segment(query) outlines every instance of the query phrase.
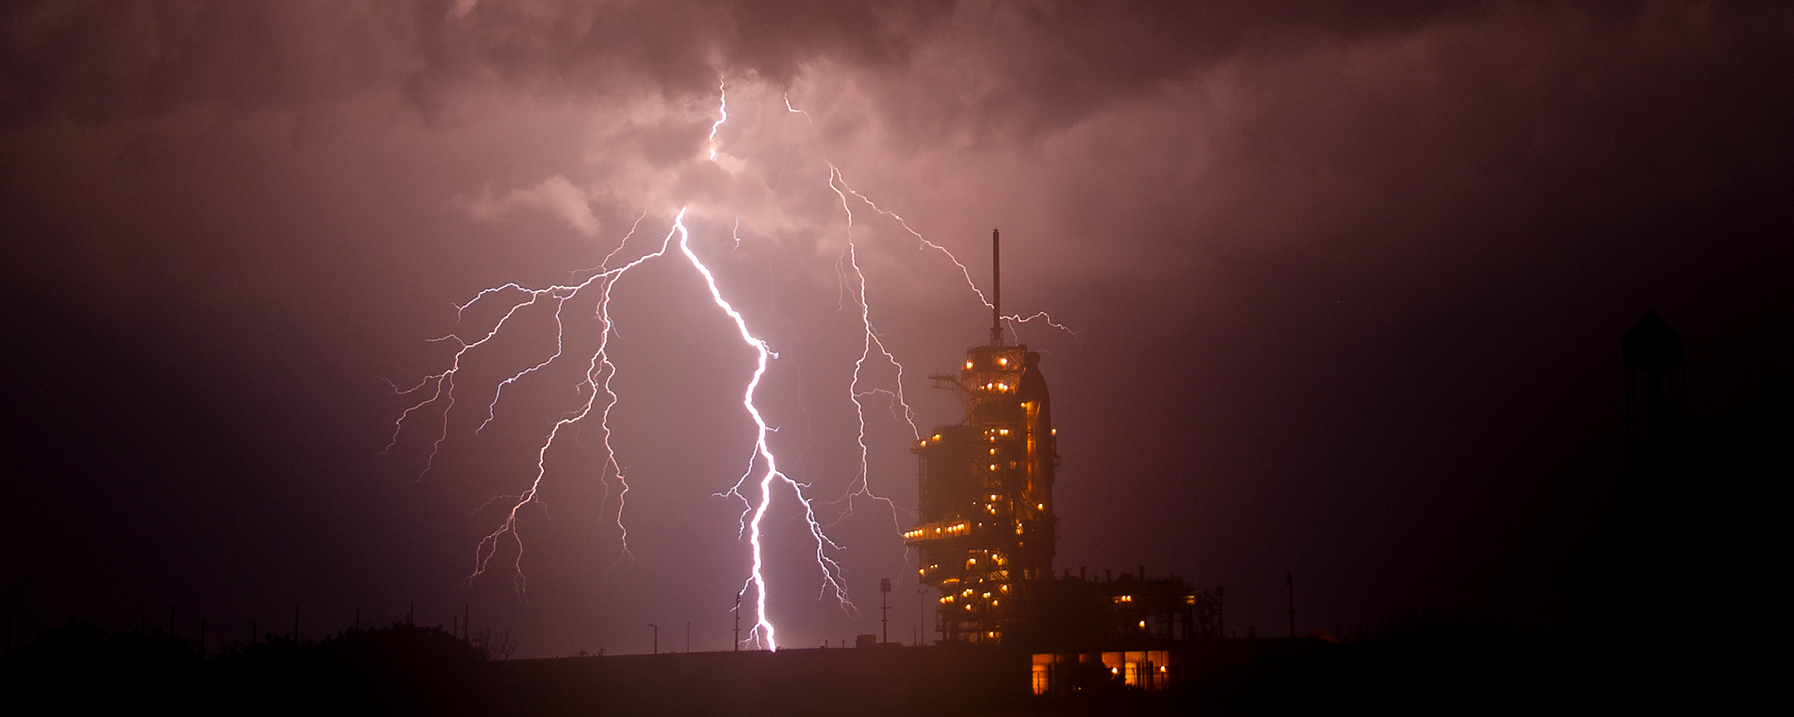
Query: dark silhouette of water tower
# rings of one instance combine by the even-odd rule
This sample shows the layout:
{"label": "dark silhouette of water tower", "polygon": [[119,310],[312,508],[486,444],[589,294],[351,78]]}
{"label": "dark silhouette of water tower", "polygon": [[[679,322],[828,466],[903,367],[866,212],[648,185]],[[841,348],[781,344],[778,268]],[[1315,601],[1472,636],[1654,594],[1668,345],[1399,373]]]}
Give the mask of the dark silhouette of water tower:
{"label": "dark silhouette of water tower", "polygon": [[1680,580],[1699,536],[1699,494],[1695,480],[1694,451],[1685,363],[1681,336],[1653,313],[1647,313],[1636,327],[1627,332],[1622,340],[1626,372],[1626,434],[1625,493],[1627,515],[1629,566],[1634,581]]}

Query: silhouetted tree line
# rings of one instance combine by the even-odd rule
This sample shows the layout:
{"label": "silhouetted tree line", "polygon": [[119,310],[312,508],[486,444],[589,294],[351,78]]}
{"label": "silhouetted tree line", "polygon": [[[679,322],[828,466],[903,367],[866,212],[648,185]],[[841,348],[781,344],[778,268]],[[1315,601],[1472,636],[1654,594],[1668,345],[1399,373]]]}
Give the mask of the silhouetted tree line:
{"label": "silhouetted tree line", "polygon": [[439,627],[416,627],[400,623],[372,629],[349,628],[315,642],[274,636],[203,657],[198,645],[160,630],[108,632],[94,623],[73,620],[8,653],[0,671],[0,683],[14,705],[23,700],[45,712],[82,713],[113,707],[163,707],[186,714],[253,713],[490,715],[497,704],[498,681],[483,644],[464,640]]}
{"label": "silhouetted tree line", "polygon": [[[92,623],[73,621],[43,634],[6,656],[0,687],[15,703],[37,706],[28,712],[83,713],[106,708],[166,708],[181,714],[299,714],[559,715],[774,714],[917,714],[916,704],[855,701],[852,687],[826,692],[828,699],[799,690],[767,693],[765,685],[742,685],[721,662],[695,673],[667,655],[655,669],[625,670],[609,677],[567,664],[522,672],[500,670],[503,640],[466,640],[440,628],[400,625],[345,630],[315,642],[273,636],[204,657],[195,644],[159,630],[111,633]],[[1463,610],[1396,609],[1335,639],[1308,639],[1245,665],[1205,667],[1162,693],[1131,691],[1095,664],[1078,694],[1037,697],[1027,694],[1024,672],[1011,684],[939,684],[922,697],[928,712],[944,715],[996,711],[1018,714],[1286,714],[1366,707],[1385,713],[1439,713],[1644,707],[1677,701],[1673,685],[1616,679],[1646,660],[1701,658],[1695,655],[1636,654],[1604,634],[1581,634],[1549,620],[1479,617]],[[1004,695],[994,702],[943,697],[992,690]],[[851,673],[807,676],[829,682]]]}

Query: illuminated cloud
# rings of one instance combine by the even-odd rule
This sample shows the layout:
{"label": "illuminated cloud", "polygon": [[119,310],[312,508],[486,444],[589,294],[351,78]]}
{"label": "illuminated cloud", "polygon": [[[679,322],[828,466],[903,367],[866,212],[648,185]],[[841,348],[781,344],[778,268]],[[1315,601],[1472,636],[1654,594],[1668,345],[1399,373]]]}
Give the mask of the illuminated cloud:
{"label": "illuminated cloud", "polygon": [[[1400,594],[1479,599],[1535,580],[1589,504],[1575,493],[1598,478],[1613,340],[1650,307],[1688,335],[1691,363],[1735,359],[1714,383],[1735,409],[1773,385],[1785,320],[1788,219],[1781,187],[1791,159],[1794,11],[1781,4],[1162,2],[369,1],[332,3],[12,2],[0,9],[0,173],[9,254],[0,281],[15,340],[17,492],[6,531],[44,604],[114,599],[96,575],[141,587],[150,602],[189,588],[236,596],[224,575],[252,584],[241,604],[429,599],[515,620],[530,653],[634,649],[639,623],[690,618],[718,637],[740,586],[739,504],[707,497],[736,478],[753,437],[739,401],[752,361],[712,299],[723,296],[774,353],[757,395],[781,470],[825,496],[868,486],[905,507],[916,480],[902,408],[887,405],[896,372],[876,350],[901,359],[919,425],[953,419],[924,377],[955,364],[987,320],[963,273],[909,230],[962,256],[978,282],[991,228],[1004,230],[1007,308],[1050,311],[1079,337],[1030,324],[1021,337],[1046,353],[1065,446],[1063,553],[1078,564],[1160,569],[1233,586],[1268,564],[1340,573],[1317,581],[1347,620]],[[561,286],[630,237],[629,259],[664,237],[682,206],[691,250],[714,274],[715,296],[683,262],[648,263],[614,288],[616,372],[593,384],[574,360],[501,384],[559,351],[547,299],[468,365],[450,442],[423,483],[427,439],[378,459],[399,404],[385,389],[442,371],[454,348],[428,340],[498,319],[456,307],[487,286]],[[606,577],[620,544],[602,513],[606,445],[589,427],[548,451],[540,534],[528,602],[464,579],[467,548],[491,532],[493,513],[469,514],[496,491],[528,488],[545,431],[597,389],[617,389],[615,456],[631,473],[629,548],[642,560]],[[830,529],[847,587],[909,572],[888,513],[869,510]],[[866,628],[809,589],[776,591],[781,644],[812,645]],[[769,514],[768,581],[814,584],[813,544],[798,514]],[[568,352],[589,357],[597,312],[568,307]],[[1511,546],[1483,539],[1543,525]],[[138,615],[137,603],[77,611]],[[730,120],[716,125],[723,81]]]}
{"label": "illuminated cloud", "polygon": [[469,215],[482,221],[495,222],[517,210],[528,209],[543,211],[563,221],[583,235],[590,237],[599,233],[599,222],[592,212],[586,192],[561,175],[557,174],[528,189],[513,189],[500,198],[493,198],[488,194],[458,202]]}

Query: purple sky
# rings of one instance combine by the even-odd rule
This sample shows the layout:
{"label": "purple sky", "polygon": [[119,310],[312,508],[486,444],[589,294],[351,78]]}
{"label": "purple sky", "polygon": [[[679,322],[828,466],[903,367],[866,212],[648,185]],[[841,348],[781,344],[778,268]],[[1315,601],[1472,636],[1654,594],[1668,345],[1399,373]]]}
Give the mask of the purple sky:
{"label": "purple sky", "polygon": [[[249,624],[285,625],[298,604],[311,630],[402,616],[409,601],[432,624],[471,602],[476,627],[510,628],[524,655],[647,651],[653,622],[667,646],[725,650],[747,553],[727,489],[742,472],[753,434],[739,397],[754,361],[689,264],[673,255],[644,264],[613,287],[614,447],[630,483],[623,549],[596,424],[582,424],[548,454],[540,504],[521,511],[527,594],[515,591],[509,549],[471,582],[475,545],[503,519],[489,499],[527,487],[545,431],[583,400],[575,391],[600,331],[589,301],[566,304],[566,358],[507,388],[490,425],[475,435],[499,381],[555,352],[553,311],[527,311],[466,361],[434,468],[422,471],[442,421],[441,403],[420,412],[381,456],[407,398],[391,391],[449,366],[448,333],[476,336],[498,318],[497,303],[455,311],[486,286],[554,284],[600,262],[641,221],[619,258],[652,252],[684,206],[695,250],[754,331],[779,353],[759,393],[782,465],[824,502],[852,490],[860,463],[849,384],[864,338],[843,251],[853,239],[874,327],[897,359],[921,428],[958,420],[950,397],[927,386],[984,337],[988,314],[956,266],[866,203],[833,192],[829,172],[961,259],[987,291],[989,230],[1004,230],[1006,310],[1049,313],[1077,335],[1030,323],[1018,335],[1044,354],[1061,440],[1059,568],[1136,569],[1227,586],[1229,628],[1282,626],[1284,571],[1296,573],[1299,628],[1346,629],[1399,605],[1460,607],[1491,614],[1560,614],[1594,598],[1617,545],[1610,516],[1623,446],[1619,336],[1650,308],[1684,334],[1707,479],[1727,497],[1785,475],[1794,314],[1790,208],[1794,10],[1753,4],[1381,3],[1373,9],[1317,3],[579,3],[467,1],[415,3],[13,3],[0,12],[0,216],[8,252],[0,273],[9,341],[0,598],[28,632],[75,614],[120,626],[176,605],[184,631],[205,614],[214,640],[247,638]],[[858,617],[824,591],[795,502],[780,494],[767,524],[771,611],[784,645],[811,646],[877,630],[878,578],[897,578],[891,636],[910,639],[916,587],[897,530],[912,518],[868,499],[821,505]],[[908,509],[916,493],[910,429],[875,395],[866,414],[870,488]],[[861,387],[895,389],[895,368],[872,361]],[[725,82],[729,117],[709,140]]]}

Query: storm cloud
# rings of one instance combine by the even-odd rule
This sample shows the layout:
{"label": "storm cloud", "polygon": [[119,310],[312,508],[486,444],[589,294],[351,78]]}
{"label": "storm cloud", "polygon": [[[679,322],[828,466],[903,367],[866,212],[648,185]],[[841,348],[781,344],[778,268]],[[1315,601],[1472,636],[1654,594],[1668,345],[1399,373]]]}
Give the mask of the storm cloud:
{"label": "storm cloud", "polygon": [[[524,515],[526,597],[505,574],[467,580],[475,543],[496,525],[487,501],[527,485],[543,430],[575,404],[576,361],[514,385],[478,434],[497,381],[552,354],[554,316],[532,312],[467,370],[454,413],[408,426],[382,457],[407,398],[391,391],[442,369],[453,347],[432,340],[497,318],[455,308],[490,285],[561,283],[619,246],[632,258],[655,248],[682,207],[724,290],[779,354],[763,392],[783,461],[827,501],[853,491],[859,468],[849,385],[862,338],[841,261],[851,236],[879,336],[907,370],[878,365],[866,380],[908,392],[922,428],[959,418],[925,380],[983,337],[986,314],[961,270],[910,232],[950,249],[985,288],[989,230],[1004,230],[1006,308],[1047,312],[1077,333],[1020,324],[1017,337],[1044,351],[1062,438],[1060,567],[1147,568],[1228,587],[1230,623],[1278,625],[1283,571],[1298,574],[1304,625],[1332,629],[1403,603],[1546,612],[1596,597],[1615,546],[1610,512],[1622,442],[1618,337],[1650,308],[1684,333],[1715,500],[1748,501],[1765,477],[1785,473],[1790,322],[1789,173],[1794,11],[1772,3],[1431,3],[505,2],[13,3],[0,13],[0,188],[9,259],[0,265],[9,333],[5,600],[44,625],[74,612],[121,622],[177,604],[227,633],[302,605],[340,623],[356,608],[395,618],[411,600],[441,616],[471,602],[477,624],[514,627],[527,654],[645,650],[648,623],[694,622],[694,648],[723,649],[743,571],[737,504],[712,496],[740,476],[749,438],[738,400],[752,362],[687,267],[654,263],[617,285],[618,453],[631,475],[627,554],[590,428],[549,460],[543,510]],[[870,403],[868,485],[898,508],[861,497],[828,504],[850,590],[865,596],[881,576],[913,581],[899,537],[916,489],[902,413]],[[871,631],[876,619],[821,599],[812,548],[788,511],[774,532],[775,618],[799,646]],[[590,350],[596,328],[589,313],[572,320],[571,350]],[[444,424],[443,450],[427,474],[424,457]]]}

